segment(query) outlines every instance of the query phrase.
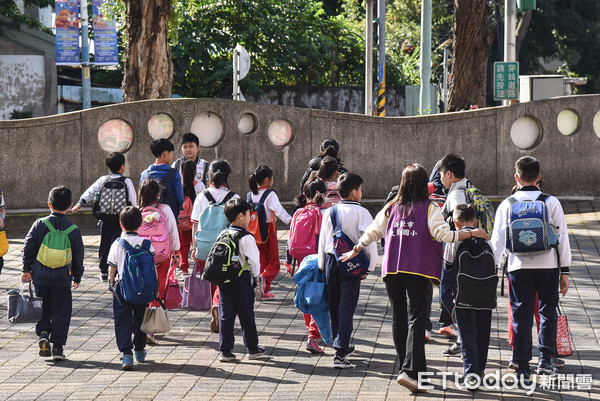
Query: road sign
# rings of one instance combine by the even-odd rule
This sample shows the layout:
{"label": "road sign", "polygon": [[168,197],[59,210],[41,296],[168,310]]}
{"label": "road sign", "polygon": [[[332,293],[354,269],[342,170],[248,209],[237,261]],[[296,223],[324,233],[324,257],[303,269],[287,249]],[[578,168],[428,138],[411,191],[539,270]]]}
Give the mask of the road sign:
{"label": "road sign", "polygon": [[518,90],[519,70],[519,66],[518,62],[494,62],[494,100],[509,100],[518,99],[519,95]]}
{"label": "road sign", "polygon": [[240,80],[244,78],[248,74],[250,67],[250,60],[249,55],[245,48],[238,44],[235,48],[239,55],[239,78]]}

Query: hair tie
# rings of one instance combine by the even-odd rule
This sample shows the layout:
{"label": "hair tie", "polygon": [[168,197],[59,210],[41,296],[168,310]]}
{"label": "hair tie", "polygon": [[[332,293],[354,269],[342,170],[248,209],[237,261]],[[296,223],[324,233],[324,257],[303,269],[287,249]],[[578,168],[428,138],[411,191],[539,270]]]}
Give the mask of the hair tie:
{"label": "hair tie", "polygon": [[315,193],[315,197],[316,196],[321,194],[321,192],[317,190]]}
{"label": "hair tie", "polygon": [[221,169],[218,169],[214,172],[219,173],[221,172]]}

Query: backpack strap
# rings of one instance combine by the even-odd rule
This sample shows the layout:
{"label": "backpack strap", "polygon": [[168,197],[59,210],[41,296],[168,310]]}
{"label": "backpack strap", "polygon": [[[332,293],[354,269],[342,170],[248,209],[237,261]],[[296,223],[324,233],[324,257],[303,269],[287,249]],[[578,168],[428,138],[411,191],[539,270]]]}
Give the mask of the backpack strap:
{"label": "backpack strap", "polygon": [[337,205],[333,205],[330,210],[331,210],[330,213],[331,221],[335,232],[340,231],[341,231],[341,228],[339,224],[337,213]]}
{"label": "backpack strap", "polygon": [[511,205],[515,204],[517,201],[517,199],[513,196],[512,196],[508,198],[508,200],[510,204]]}
{"label": "backpack strap", "polygon": [[79,228],[74,224],[73,224],[66,229],[62,231],[67,235],[68,235],[76,229]]}
{"label": "backpack strap", "polygon": [[203,172],[202,181],[205,185],[207,180],[208,170],[209,166],[207,161],[202,159],[199,160],[203,160],[203,166],[204,164]]}
{"label": "backpack strap", "polygon": [[271,189],[267,189],[263,194],[260,199],[259,202],[262,204],[264,204],[265,201],[268,196],[271,192],[273,192],[275,191]]}
{"label": "backpack strap", "polygon": [[144,249],[148,251],[150,251],[151,242],[152,241],[148,239],[144,239],[142,243],[141,248]]}
{"label": "backpack strap", "polygon": [[57,231],[48,218],[43,218],[42,221],[50,231],[50,232],[54,232]]}
{"label": "backpack strap", "polygon": [[231,199],[236,195],[233,191],[229,191],[224,198],[220,203],[222,205],[224,204]]}
{"label": "backpack strap", "polygon": [[212,195],[210,194],[209,190],[206,190],[202,191],[202,193],[206,198],[209,202],[211,204],[217,203],[216,202],[216,201]]}
{"label": "backpack strap", "polygon": [[537,200],[541,201],[545,203],[545,202],[551,195],[543,193],[541,193],[536,200]]}
{"label": "backpack strap", "polygon": [[[134,249],[129,242],[124,239],[125,238],[120,238],[119,237],[118,242],[126,251],[133,251]],[[149,240],[144,240],[144,244],[147,241]]]}

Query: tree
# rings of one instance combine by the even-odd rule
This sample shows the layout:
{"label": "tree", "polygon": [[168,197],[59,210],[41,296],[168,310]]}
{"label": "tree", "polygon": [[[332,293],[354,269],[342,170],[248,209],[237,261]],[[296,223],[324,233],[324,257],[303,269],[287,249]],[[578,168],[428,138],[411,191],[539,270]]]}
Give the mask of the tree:
{"label": "tree", "polygon": [[0,19],[0,37],[7,35],[6,29],[10,27],[13,24],[24,24],[30,27],[49,32],[47,28],[43,26],[37,18],[32,16],[27,10],[31,8],[44,8],[54,3],[54,0],[24,0],[25,13],[21,12],[15,0],[0,0],[0,16],[4,16],[8,18],[10,22],[5,22]]}

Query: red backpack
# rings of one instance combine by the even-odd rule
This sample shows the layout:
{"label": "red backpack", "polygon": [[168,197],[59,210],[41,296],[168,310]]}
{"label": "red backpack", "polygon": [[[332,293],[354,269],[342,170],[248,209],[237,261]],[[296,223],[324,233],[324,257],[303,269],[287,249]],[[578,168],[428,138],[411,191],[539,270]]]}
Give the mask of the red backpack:
{"label": "red backpack", "polygon": [[295,259],[300,260],[309,255],[317,253],[318,244],[316,239],[320,232],[322,215],[319,209],[313,205],[308,205],[305,207],[297,210],[294,214],[290,227],[289,239],[288,240],[289,254]]}
{"label": "red backpack", "polygon": [[191,215],[193,207],[193,204],[189,196],[185,196],[183,205],[182,209],[178,218],[178,231],[187,231],[192,229]]}

